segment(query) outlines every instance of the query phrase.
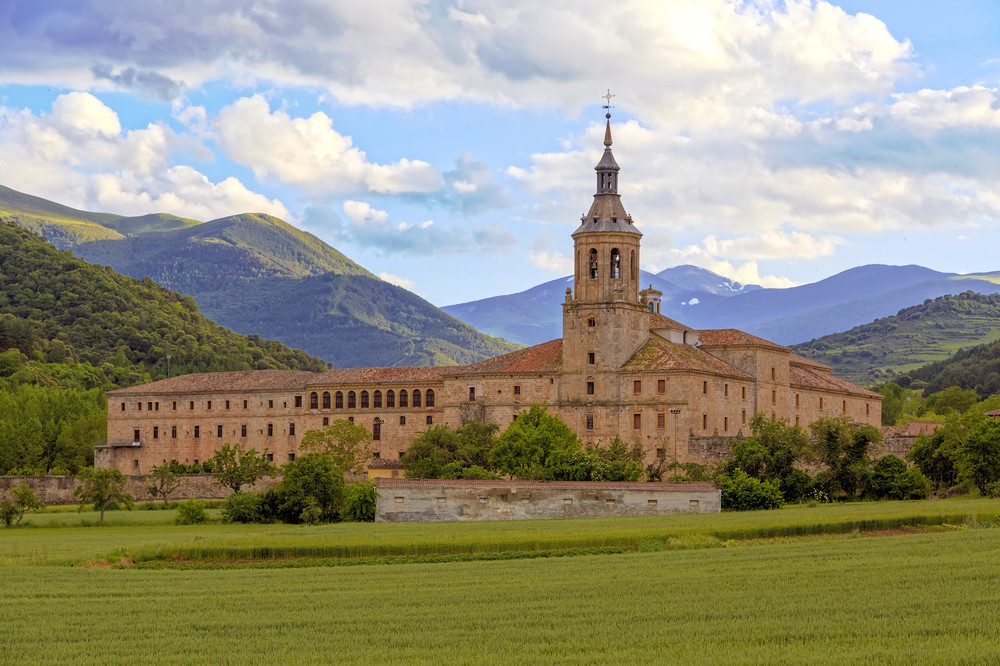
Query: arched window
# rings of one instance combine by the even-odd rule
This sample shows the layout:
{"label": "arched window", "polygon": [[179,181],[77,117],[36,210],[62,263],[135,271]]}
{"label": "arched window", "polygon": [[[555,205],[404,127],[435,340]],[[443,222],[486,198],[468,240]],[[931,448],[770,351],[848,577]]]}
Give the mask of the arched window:
{"label": "arched window", "polygon": [[613,279],[619,279],[621,276],[620,255],[619,250],[616,248],[611,250],[610,261],[610,274]]}
{"label": "arched window", "polygon": [[340,390],[335,393],[335,409],[343,409],[344,404],[343,401],[343,394]]}
{"label": "arched window", "polygon": [[366,391],[362,391],[360,395],[361,402],[360,405],[362,409],[367,409],[369,406],[369,393]]}
{"label": "arched window", "polygon": [[373,423],[372,433],[374,441],[380,441],[381,437],[380,435],[381,421],[377,418]]}
{"label": "arched window", "polygon": [[310,409],[314,410],[318,409],[318,395],[315,391],[310,394]]}
{"label": "arched window", "polygon": [[591,279],[596,279],[598,276],[598,253],[596,249],[592,248],[590,251],[589,268],[589,274]]}
{"label": "arched window", "polygon": [[393,390],[388,390],[386,393],[386,408],[395,408],[395,394]]}
{"label": "arched window", "polygon": [[329,391],[324,391],[323,396],[322,409],[330,409],[331,403],[331,397]]}
{"label": "arched window", "polygon": [[638,268],[635,255],[635,251],[632,249],[630,257],[630,268],[631,280],[638,282]]}
{"label": "arched window", "polygon": [[349,391],[347,395],[347,405],[348,409],[356,409],[356,395],[354,391]]}
{"label": "arched window", "polygon": [[382,408],[382,395],[381,391],[377,390],[373,392],[373,408]]}
{"label": "arched window", "polygon": [[595,328],[596,324],[596,318],[592,316],[588,318],[588,328]]}
{"label": "arched window", "polygon": [[420,390],[413,390],[412,395],[412,405],[415,409],[421,407],[421,394]]}
{"label": "arched window", "polygon": [[399,419],[399,424],[402,425],[406,425],[406,417],[404,416],[400,416]]}
{"label": "arched window", "polygon": [[401,390],[399,393],[399,407],[403,408],[408,407],[408,395],[406,390]]}
{"label": "arched window", "polygon": [[435,395],[433,389],[427,389],[425,395],[425,403],[426,407],[430,408],[435,406]]}

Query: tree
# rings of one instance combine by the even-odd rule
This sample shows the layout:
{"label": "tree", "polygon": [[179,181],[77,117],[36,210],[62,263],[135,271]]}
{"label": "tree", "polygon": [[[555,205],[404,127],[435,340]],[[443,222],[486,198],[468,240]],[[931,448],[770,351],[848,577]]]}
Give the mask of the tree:
{"label": "tree", "polygon": [[782,494],[775,483],[755,479],[739,468],[730,474],[725,474],[718,476],[716,482],[720,489],[722,509],[737,511],[774,509],[782,507],[783,501]]}
{"label": "tree", "polygon": [[787,420],[756,414],[749,422],[751,437],[732,441],[733,453],[721,464],[721,473],[731,474],[738,469],[759,480],[775,482],[781,490],[786,501],[798,500],[808,489],[809,484],[805,474],[794,467],[794,463],[804,458],[809,450],[810,444],[806,433],[800,426],[790,426]]}
{"label": "tree", "polygon": [[328,426],[319,430],[310,430],[303,436],[300,447],[303,451],[311,451],[323,454],[332,461],[342,478],[346,473],[364,474],[364,464],[371,456],[372,435],[363,427],[347,420],[340,419],[334,421]]}
{"label": "tree", "polygon": [[581,449],[577,436],[565,423],[555,416],[548,414],[543,406],[533,404],[527,412],[521,414],[498,438],[489,455],[489,460],[492,467],[500,472],[523,479],[553,479],[551,469],[560,463],[562,459]]}
{"label": "tree", "polygon": [[377,499],[378,495],[377,488],[374,482],[360,482],[351,485],[348,489],[342,513],[342,517],[346,520],[362,522],[374,522],[377,510]]}
{"label": "tree", "polygon": [[494,443],[494,437],[499,428],[494,422],[488,424],[473,420],[453,432],[445,426],[435,426],[422,433],[415,439],[401,459],[406,475],[411,478],[480,479],[496,478],[496,474],[489,469],[489,453]]}
{"label": "tree", "polygon": [[971,428],[966,441],[959,446],[957,467],[959,481],[970,480],[985,496],[988,486],[1000,481],[1000,421],[990,419],[982,422]]}
{"label": "tree", "polygon": [[10,491],[11,497],[0,500],[0,518],[7,527],[17,526],[21,521],[25,513],[31,510],[42,510],[45,506],[36,496],[33,490],[23,481],[19,486]]}
{"label": "tree", "polygon": [[881,441],[882,434],[875,426],[854,424],[844,415],[836,418],[824,417],[809,425],[813,435],[807,454],[813,461],[825,464],[829,470],[829,477],[831,481],[831,491],[839,490],[848,496],[859,496],[867,486],[870,470],[869,449],[872,444]]}
{"label": "tree", "polygon": [[310,453],[301,456],[285,465],[283,478],[276,490],[279,500],[278,516],[283,522],[298,523],[332,522],[338,520],[344,497],[345,487],[343,473],[332,459],[321,453]]}
{"label": "tree", "polygon": [[946,415],[955,412],[962,414],[978,402],[978,396],[975,390],[970,389],[964,390],[957,386],[951,386],[932,396],[934,398],[932,407],[935,413],[942,415]]}
{"label": "tree", "polygon": [[105,509],[112,503],[118,503],[131,510],[133,502],[132,496],[125,490],[127,479],[117,468],[105,468],[95,469],[86,468],[78,475],[81,483],[74,492],[82,508],[87,505],[93,505],[95,509],[100,511],[100,522],[103,523]]}
{"label": "tree", "polygon": [[183,481],[172,469],[170,463],[153,467],[149,476],[151,482],[146,491],[153,497],[162,496],[165,506],[168,502],[168,496],[179,488]]}
{"label": "tree", "polygon": [[232,444],[226,443],[212,456],[213,473],[217,482],[232,489],[234,493],[239,492],[244,485],[253,485],[258,479],[274,474],[275,468],[267,459],[266,451],[259,452],[242,444]]}

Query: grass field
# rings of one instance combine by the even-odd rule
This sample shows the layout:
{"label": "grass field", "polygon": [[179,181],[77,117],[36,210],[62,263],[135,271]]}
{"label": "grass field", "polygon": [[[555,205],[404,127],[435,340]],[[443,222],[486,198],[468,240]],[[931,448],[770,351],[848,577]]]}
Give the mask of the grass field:
{"label": "grass field", "polygon": [[0,531],[0,628],[0,662],[203,663],[341,662],[474,663],[484,662],[671,663],[985,663],[1000,660],[1000,529],[960,529],[904,536],[869,537],[858,533],[727,542],[726,547],[545,559],[307,568],[194,570],[102,569],[37,564],[25,551],[48,551],[48,563],[79,561],[120,548],[132,552],[189,548],[202,541],[215,550],[273,543],[306,549],[342,543],[357,552],[529,549],[542,545],[655,540],[686,537],[810,533],[822,526],[938,522],[948,516],[971,516],[974,527],[1000,514],[1000,503],[984,499],[786,508],[775,512],[605,520],[540,521],[484,524],[281,526],[171,526],[172,511],[109,514],[117,526],[42,526],[58,519],[88,520],[88,514],[49,514],[30,517],[37,526]]}

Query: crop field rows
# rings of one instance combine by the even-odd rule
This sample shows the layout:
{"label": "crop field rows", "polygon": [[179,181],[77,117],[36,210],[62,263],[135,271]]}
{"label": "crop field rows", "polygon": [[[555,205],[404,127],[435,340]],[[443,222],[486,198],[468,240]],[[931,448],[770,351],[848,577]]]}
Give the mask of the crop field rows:
{"label": "crop field rows", "polygon": [[[419,525],[336,525],[323,528],[213,525],[181,527],[143,523],[144,512],[111,515],[124,524],[104,527],[31,527],[0,532],[0,548],[7,556],[0,598],[0,662],[201,663],[327,662],[408,663],[480,663],[549,661],[583,663],[985,663],[1000,660],[1000,532],[984,522],[1000,508],[993,500],[942,501],[789,508],[776,512],[627,520],[536,521],[519,523]],[[891,520],[965,513],[974,528],[901,536],[870,537],[855,533],[731,543],[729,547],[560,558],[321,568],[195,570],[43,566],[11,556],[14,543],[21,552],[50,547],[53,562],[83,561],[95,552],[160,550],[200,543],[238,545],[269,543],[306,546],[343,542],[355,549],[384,550],[397,541],[413,551],[477,541],[486,548],[532,547],[535,543],[686,535],[693,542],[708,532],[814,531],[817,525],[878,518]]]}

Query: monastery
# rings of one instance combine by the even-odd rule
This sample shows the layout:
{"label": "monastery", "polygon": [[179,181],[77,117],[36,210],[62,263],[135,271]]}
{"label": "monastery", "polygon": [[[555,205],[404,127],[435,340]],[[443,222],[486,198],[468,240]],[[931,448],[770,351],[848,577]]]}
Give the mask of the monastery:
{"label": "monastery", "polygon": [[623,206],[618,191],[619,166],[613,156],[609,113],[602,156],[596,167],[596,190],[589,210],[573,233],[574,287],[565,291],[562,338],[463,367],[411,367],[335,369],[320,373],[292,371],[251,371],[183,375],[108,393],[108,444],[95,448],[95,466],[117,468],[126,474],[143,474],[172,458],[189,465],[206,461],[225,443],[240,442],[265,452],[276,465],[294,459],[303,434],[338,419],[350,419],[372,433],[372,471],[393,467],[418,434],[437,424],[455,428],[473,419],[500,424],[501,430],[532,404],[542,404],[572,427],[586,445],[617,437],[643,445],[647,464],[658,459],[706,463],[696,442],[710,437],[727,438],[747,434],[748,419],[760,412],[804,426],[823,416],[847,415],[852,421],[880,426],[882,396],[832,376],[830,368],[793,353],[790,349],[735,329],[693,330],[660,314],[660,291],[640,288],[640,232]]}

